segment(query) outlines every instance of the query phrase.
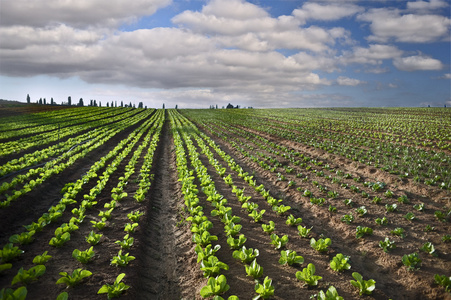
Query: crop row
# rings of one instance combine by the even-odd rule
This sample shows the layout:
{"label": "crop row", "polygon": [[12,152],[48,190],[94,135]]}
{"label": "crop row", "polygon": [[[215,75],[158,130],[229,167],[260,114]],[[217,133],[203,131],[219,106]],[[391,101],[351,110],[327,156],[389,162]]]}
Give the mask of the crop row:
{"label": "crop row", "polygon": [[[60,277],[55,283],[70,287],[89,283],[89,279],[95,272],[96,260],[102,260],[111,238],[106,237],[103,231],[110,226],[117,228],[121,223],[126,236],[114,242],[119,249],[118,254],[106,259],[111,260],[112,268],[122,268],[135,258],[126,251],[133,246],[133,234],[138,226],[138,222],[143,213],[138,210],[151,183],[150,168],[158,142],[165,113],[159,110],[153,117],[146,120],[107,154],[98,160],[83,177],[75,182],[66,184],[62,191],[63,196],[57,205],[53,206],[35,222],[29,225],[25,225],[26,231],[10,237],[10,243],[6,244],[0,252],[2,274],[10,278],[12,288],[2,289],[2,299],[7,299],[12,295],[18,295],[17,299],[26,299],[28,284],[38,280],[42,284],[52,284],[49,280],[59,272]],[[113,283],[97,287],[99,294],[108,293],[108,298],[119,295],[130,287],[121,282],[127,272],[121,272]],[[45,237],[49,238],[48,245],[52,246],[41,255],[33,257],[19,249],[20,245],[30,244],[29,248],[35,244],[41,244]],[[124,191],[132,176],[139,184],[141,195],[138,201],[134,201],[132,196],[128,196],[130,192],[134,194],[137,190]],[[71,236],[85,235],[85,239],[92,246],[85,250],[80,250],[78,245],[70,244]],[[117,184],[110,192],[104,191],[105,187],[112,184],[110,178],[118,172],[119,165],[125,165],[123,176],[119,176]],[[65,264],[58,267],[58,261],[67,260],[71,255],[83,268],[77,267],[77,263]],[[66,221],[56,228],[53,235],[44,228],[51,224],[57,224],[61,219]],[[112,200],[104,204],[104,211],[96,208],[101,202],[99,197],[105,198],[105,194]],[[58,299],[67,299],[75,290],[71,289],[58,294]],[[143,157],[139,175],[134,175],[139,157]],[[86,193],[85,186],[97,178],[97,183]],[[84,268],[87,263],[91,266],[88,270]],[[17,271],[16,275],[7,270]],[[18,256],[25,256],[18,261]],[[76,268],[68,270],[71,265]],[[18,284],[24,287],[15,288]],[[89,229],[90,224],[95,230]],[[147,148],[147,154],[142,154]],[[34,260],[31,265],[29,259]],[[32,266],[26,270],[26,266]]]}

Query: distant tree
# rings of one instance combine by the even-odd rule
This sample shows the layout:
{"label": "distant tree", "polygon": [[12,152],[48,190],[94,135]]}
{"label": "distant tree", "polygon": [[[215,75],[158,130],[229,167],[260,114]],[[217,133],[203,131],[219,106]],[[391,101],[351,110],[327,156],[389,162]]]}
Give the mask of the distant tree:
{"label": "distant tree", "polygon": [[175,108],[176,109],[178,109],[178,105],[176,103]]}
{"label": "distant tree", "polygon": [[216,103],[216,109],[218,109],[218,105]]}
{"label": "distant tree", "polygon": [[123,101],[121,101],[121,105],[119,106],[123,107],[124,105],[123,106]]}
{"label": "distant tree", "polygon": [[164,102],[162,108],[165,109],[165,105]]}
{"label": "distant tree", "polygon": [[109,107],[109,102],[107,102],[107,107]]}
{"label": "distant tree", "polygon": [[51,105],[54,105],[54,101],[52,96],[51,101]]}
{"label": "distant tree", "polygon": [[27,103],[29,104],[31,100],[29,94],[27,94]]}
{"label": "distant tree", "polygon": [[115,101],[115,107],[117,107],[117,101]]}
{"label": "distant tree", "polygon": [[102,107],[101,102],[100,100],[99,103],[99,107]]}
{"label": "distant tree", "polygon": [[97,103],[95,99],[93,101],[94,107],[97,107]]}
{"label": "distant tree", "polygon": [[71,106],[71,96],[68,96],[68,105]]}
{"label": "distant tree", "polygon": [[132,104],[130,100],[129,107],[132,107]]}
{"label": "distant tree", "polygon": [[79,106],[84,106],[84,103],[82,98],[80,98],[78,105]]}
{"label": "distant tree", "polygon": [[41,97],[39,100],[39,104],[42,104],[43,102]]}
{"label": "distant tree", "polygon": [[43,103],[45,106],[46,102],[46,98],[44,98]]}
{"label": "distant tree", "polygon": [[139,108],[143,108],[143,102],[139,102],[138,107]]}
{"label": "distant tree", "polygon": [[235,107],[230,103],[229,103],[226,108],[229,109],[231,109]]}

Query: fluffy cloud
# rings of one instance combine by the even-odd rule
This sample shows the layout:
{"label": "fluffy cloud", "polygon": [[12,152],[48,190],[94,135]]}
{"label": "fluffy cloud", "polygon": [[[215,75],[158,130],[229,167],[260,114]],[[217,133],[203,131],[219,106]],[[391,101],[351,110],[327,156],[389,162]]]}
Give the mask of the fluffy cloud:
{"label": "fluffy cloud", "polygon": [[71,26],[82,28],[93,26],[99,26],[114,27],[123,22],[134,20],[139,17],[153,14],[158,9],[168,5],[173,1],[169,0],[135,0],[131,1],[125,0],[117,0],[113,1],[107,0],[70,0],[58,1],[36,0],[31,1],[25,0],[0,0],[0,6],[3,12],[9,12],[2,14],[0,21],[0,26],[7,26],[18,25],[42,27],[49,25],[61,23]]}
{"label": "fluffy cloud", "polygon": [[402,14],[399,10],[382,8],[380,9],[372,9],[368,12],[358,16],[358,20],[370,22],[370,27],[373,35],[369,36],[367,40],[384,43],[393,40],[399,42],[409,42],[420,43],[433,42],[439,40],[448,38],[450,33],[451,21],[449,18],[438,15]]}
{"label": "fluffy cloud", "polygon": [[378,65],[382,64],[383,60],[391,59],[399,57],[402,55],[403,51],[394,46],[377,44],[371,44],[368,48],[360,47],[354,47],[352,52],[345,52],[345,54],[342,58],[342,62],[346,64],[351,63]]}
{"label": "fluffy cloud", "polygon": [[438,60],[426,56],[418,55],[417,56],[413,56],[398,58],[393,61],[394,66],[398,69],[404,71],[416,71],[421,70],[425,71],[436,70],[440,70],[443,68],[443,64]]}
{"label": "fluffy cloud", "polygon": [[414,2],[408,2],[407,5],[407,9],[416,11],[421,12],[427,12],[440,9],[445,8],[449,6],[449,4],[442,0],[430,0],[429,2],[420,0],[418,0]]}
{"label": "fluffy cloud", "polygon": [[352,16],[364,10],[363,8],[356,5],[347,3],[327,4],[321,4],[308,2],[303,5],[301,9],[297,9],[293,11],[293,15],[297,18],[304,23],[308,20],[311,19],[323,21],[334,21],[343,18]]}
{"label": "fluffy cloud", "polygon": [[341,28],[324,29],[316,26],[312,26],[305,28],[300,27],[301,21],[292,16],[281,16],[277,18],[271,17],[266,11],[259,7],[241,0],[213,0],[203,7],[200,12],[194,11],[185,11],[171,19],[173,22],[183,28],[188,28],[197,33],[211,35],[215,37],[217,41],[229,47],[237,47],[241,49],[261,51],[269,51],[282,48],[289,49],[303,49],[315,51],[323,51],[328,49],[328,45],[333,45],[337,39],[348,37],[348,32]]}
{"label": "fluffy cloud", "polygon": [[356,79],[350,78],[343,76],[339,76],[336,81],[337,81],[338,84],[342,86],[355,86],[363,84],[367,83],[366,82]]}

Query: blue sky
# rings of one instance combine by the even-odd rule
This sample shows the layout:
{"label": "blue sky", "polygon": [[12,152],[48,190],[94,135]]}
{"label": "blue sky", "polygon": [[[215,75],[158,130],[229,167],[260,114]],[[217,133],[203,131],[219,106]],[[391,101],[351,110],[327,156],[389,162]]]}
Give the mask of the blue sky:
{"label": "blue sky", "polygon": [[303,1],[283,0],[279,1],[263,0],[136,0],[132,1],[88,0],[49,1],[45,0],[0,0],[0,98],[23,101],[29,93],[33,102],[40,98],[53,98],[59,104],[71,95],[73,101],[95,99],[103,103],[114,101],[142,102],[149,107],[162,107],[207,108],[211,105],[226,106],[229,102],[244,107],[325,107],[406,106],[415,107],[451,105],[450,36],[450,0],[421,0],[401,1],[379,0],[317,0]]}

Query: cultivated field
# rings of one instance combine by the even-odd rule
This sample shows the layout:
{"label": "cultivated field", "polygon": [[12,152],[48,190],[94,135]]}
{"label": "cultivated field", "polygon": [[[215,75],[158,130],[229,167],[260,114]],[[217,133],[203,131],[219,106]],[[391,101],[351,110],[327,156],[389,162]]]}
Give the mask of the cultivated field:
{"label": "cultivated field", "polygon": [[[451,110],[445,108],[341,109],[286,109],[166,110],[95,107],[37,110],[26,106],[3,110],[0,116],[0,286],[3,299],[72,299],[105,299],[116,295],[123,299],[249,299],[260,295],[262,299],[333,299],[332,291],[345,299],[451,299]],[[14,292],[18,298],[7,298]]]}

